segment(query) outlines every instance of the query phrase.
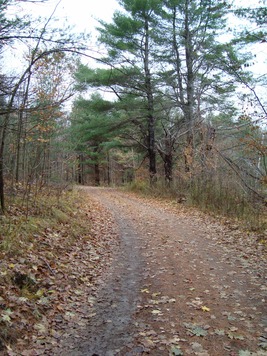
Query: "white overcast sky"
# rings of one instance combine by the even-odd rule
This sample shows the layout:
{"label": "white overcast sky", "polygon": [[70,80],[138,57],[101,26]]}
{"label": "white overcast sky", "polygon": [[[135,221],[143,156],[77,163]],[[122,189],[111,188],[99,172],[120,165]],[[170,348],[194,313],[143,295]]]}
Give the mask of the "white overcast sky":
{"label": "white overcast sky", "polygon": [[[55,27],[63,26],[64,21],[69,25],[74,26],[73,31],[80,33],[90,33],[94,39],[97,35],[95,28],[98,24],[97,20],[101,19],[108,22],[112,21],[112,17],[115,10],[119,10],[119,5],[117,0],[49,0],[42,4],[34,3],[26,3],[22,2],[20,6],[19,1],[15,1],[14,14],[15,14],[19,11],[20,13],[29,14],[34,17],[42,16],[45,23],[45,18],[49,18],[53,13],[53,18],[58,18],[59,20],[55,25]],[[238,6],[252,6],[258,3],[258,1],[252,0],[234,0],[234,4]],[[264,52],[267,50],[264,47]]]}
{"label": "white overcast sky", "polygon": [[[73,31],[77,33],[82,33],[91,34],[93,39],[97,38],[97,33],[94,28],[98,25],[98,19],[111,22],[114,11],[119,9],[119,3],[115,0],[49,0],[42,4],[34,3],[27,3],[15,1],[14,7],[9,7],[9,16],[16,16],[19,11],[19,15],[29,15],[34,18],[42,17],[44,23],[52,15],[53,21],[58,20],[55,24],[55,27],[61,28],[67,24],[73,26]],[[12,72],[16,68],[20,68],[23,64],[22,52],[24,52],[22,45],[17,44],[11,48],[7,48],[4,54],[3,62],[7,70]]]}
{"label": "white overcast sky", "polygon": [[[62,19],[62,20],[66,19],[69,24],[74,26],[77,32],[91,33],[94,39],[97,35],[95,28],[98,24],[97,19],[101,19],[110,22],[112,19],[113,14],[115,10],[119,10],[119,5],[117,0],[49,0],[44,4],[28,4],[30,13],[47,17],[51,15],[57,5],[57,8],[54,16]],[[255,61],[255,66],[258,67],[266,66],[267,48],[267,44],[265,43],[257,47],[257,58]],[[241,7],[247,6],[250,7],[258,6],[258,1],[252,0],[233,0],[234,6]],[[262,68],[259,68],[260,72]]]}
{"label": "white overcast sky", "polygon": [[[64,22],[64,20],[70,25],[74,26],[74,31],[78,33],[83,32],[88,34],[92,34],[92,41],[90,45],[91,47],[94,41],[93,40],[97,35],[95,28],[98,24],[97,19],[101,19],[108,22],[112,21],[112,17],[115,10],[119,10],[118,0],[49,0],[42,4],[34,3],[26,3],[22,2],[21,6],[18,1],[15,1],[14,13],[16,14],[19,11],[32,16],[37,17],[41,16],[45,18],[50,17],[55,9],[56,8],[53,18],[57,18],[60,20],[56,23],[56,27],[60,27]],[[255,58],[255,66],[261,73],[264,66],[264,71],[266,74],[267,43],[262,43],[257,48],[257,58]],[[248,6],[252,7],[258,4],[258,1],[252,0],[234,0],[234,4],[238,6]],[[13,53],[13,64],[19,58],[15,50]],[[22,7],[18,10],[18,6]],[[8,57],[10,59],[10,53]]]}
{"label": "white overcast sky", "polygon": [[[48,0],[46,3],[42,4],[33,3],[26,5],[27,10],[33,14],[45,16],[49,16],[53,11],[58,3],[58,6],[55,15],[57,17],[63,18],[67,18],[70,23],[75,25],[80,31],[84,31],[93,30],[97,23],[94,19],[102,19],[108,21],[110,21],[115,10],[119,9],[119,5],[117,0]],[[247,6],[252,7],[258,5],[258,1],[252,0],[234,0],[233,2],[235,6]]]}
{"label": "white overcast sky", "polygon": [[108,21],[110,21],[115,10],[119,8],[118,2],[115,0],[61,0],[58,10],[56,14],[67,17],[81,30],[91,29],[92,30],[96,23],[93,19],[102,19]]}
{"label": "white overcast sky", "polygon": [[[29,14],[33,17],[39,18],[41,15],[44,19],[44,23],[53,13],[53,19],[59,19],[55,24],[56,28],[64,27],[64,22],[74,27],[73,31],[77,33],[84,33],[92,35],[92,39],[90,42],[89,47],[93,48],[94,41],[98,35],[94,28],[98,25],[97,19],[101,19],[108,22],[111,22],[114,11],[120,9],[117,0],[49,0],[42,4],[34,3],[27,3],[16,1],[13,10],[13,15],[20,14]],[[24,67],[23,50],[18,43],[17,45],[12,48],[8,49],[4,55],[4,63],[6,70],[11,72],[19,70]],[[266,75],[267,71],[267,43],[261,43],[252,51],[256,54],[255,63],[251,69],[257,75]],[[234,5],[243,7],[245,6],[252,7],[258,4],[258,0],[234,0]],[[96,65],[90,60],[82,60],[91,66]],[[9,10],[12,17],[12,9]]]}
{"label": "white overcast sky", "polygon": [[62,19],[62,20],[67,19],[69,24],[75,26],[78,32],[92,32],[97,25],[97,19],[101,19],[107,21],[111,21],[114,11],[119,8],[118,2],[115,0],[62,0],[60,1],[50,0],[43,4],[30,4],[26,6],[31,12],[34,16],[34,14],[47,17],[51,15],[56,7],[54,17]]}

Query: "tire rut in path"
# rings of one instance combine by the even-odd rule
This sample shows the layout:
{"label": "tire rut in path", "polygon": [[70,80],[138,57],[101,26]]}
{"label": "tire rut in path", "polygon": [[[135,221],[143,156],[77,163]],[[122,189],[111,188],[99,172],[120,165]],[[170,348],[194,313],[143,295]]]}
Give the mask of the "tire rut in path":
{"label": "tire rut in path", "polygon": [[[135,312],[138,301],[142,272],[142,262],[139,244],[139,238],[131,222],[125,218],[121,218],[121,212],[117,210],[110,201],[101,199],[102,204],[111,211],[118,225],[119,247],[114,257],[113,262],[104,280],[104,284],[98,293],[93,316],[87,328],[87,332],[85,336],[86,341],[74,348],[68,355],[72,356],[87,355],[109,356],[119,354],[122,348],[128,345],[132,340],[132,335],[134,334],[132,316]],[[92,197],[96,197],[94,188],[88,188]]]}

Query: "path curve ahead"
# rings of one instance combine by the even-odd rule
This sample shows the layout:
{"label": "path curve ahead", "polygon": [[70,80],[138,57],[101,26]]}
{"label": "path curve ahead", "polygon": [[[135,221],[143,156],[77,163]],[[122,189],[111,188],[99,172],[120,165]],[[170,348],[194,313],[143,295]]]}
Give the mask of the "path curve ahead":
{"label": "path curve ahead", "polygon": [[98,294],[93,317],[79,343],[71,349],[65,350],[65,356],[94,355],[104,356],[119,355],[148,355],[249,356],[260,356],[267,355],[267,308],[266,261],[261,247],[255,250],[255,245],[246,234],[234,229],[230,230],[215,221],[196,212],[188,210],[175,203],[163,203],[138,197],[112,188],[91,188],[86,188],[90,196],[112,212],[117,225],[120,241],[119,249],[114,257],[113,263]]}

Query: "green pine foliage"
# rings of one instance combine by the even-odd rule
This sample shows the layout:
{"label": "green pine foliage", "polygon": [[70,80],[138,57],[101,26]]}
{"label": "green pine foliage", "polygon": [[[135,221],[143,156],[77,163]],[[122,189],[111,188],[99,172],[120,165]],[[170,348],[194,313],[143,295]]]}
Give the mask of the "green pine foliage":
{"label": "green pine foliage", "polygon": [[[222,0],[120,0],[123,11],[116,11],[110,23],[100,21],[99,30],[99,42],[106,48],[106,55],[100,59],[101,67],[96,69],[89,68],[85,65],[80,65],[75,75],[78,89],[84,94],[88,90],[103,90],[114,95],[108,104],[102,99],[91,102],[90,110],[94,117],[87,122],[89,135],[83,142],[95,142],[99,131],[101,139],[98,146],[102,148],[112,144],[112,137],[103,128],[107,119],[107,113],[112,113],[119,123],[119,129],[113,136],[125,145],[121,153],[127,155],[131,148],[139,156],[138,165],[144,166],[152,183],[163,175],[168,186],[179,183],[182,191],[191,188],[201,181],[202,192],[211,185],[216,192],[216,184],[220,182],[219,190],[228,185],[220,184],[224,172],[232,187],[248,198],[252,196],[264,195],[264,188],[258,183],[265,181],[265,152],[261,127],[255,131],[258,122],[266,113],[265,106],[253,88],[260,83],[251,72],[251,62],[254,56],[243,46],[254,41],[246,32],[237,32],[234,25],[229,26],[229,17],[233,22],[237,15],[260,26],[258,33],[260,41],[264,41],[265,10],[260,8],[236,10],[230,2]],[[260,108],[259,112],[249,113],[250,123],[240,123],[240,118],[244,116],[243,108],[248,100],[254,106]],[[90,154],[95,160],[101,150]],[[250,90],[250,95],[243,95],[243,88]],[[87,120],[80,111],[78,117]],[[245,130],[252,130],[254,135],[248,134]]]}

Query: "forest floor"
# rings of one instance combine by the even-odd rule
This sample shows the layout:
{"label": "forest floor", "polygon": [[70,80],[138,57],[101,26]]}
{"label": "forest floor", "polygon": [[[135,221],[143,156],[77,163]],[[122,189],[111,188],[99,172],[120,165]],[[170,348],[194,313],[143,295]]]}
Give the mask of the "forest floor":
{"label": "forest floor", "polygon": [[[34,336],[26,345],[22,339],[15,347],[9,346],[3,354],[28,356],[43,355],[81,356],[146,355],[250,356],[267,356],[267,298],[266,245],[260,242],[257,235],[246,231],[236,223],[229,221],[222,223],[217,219],[173,201],[150,199],[116,189],[83,187],[81,192],[90,202],[88,217],[95,221],[95,249],[89,248],[84,244],[69,253],[72,272],[67,287],[61,289],[61,301],[55,300],[56,308],[36,325]],[[98,264],[97,278],[92,281],[87,279],[86,272]],[[61,278],[56,263],[53,267],[54,279]],[[81,284],[73,286],[70,279],[81,279]]]}

